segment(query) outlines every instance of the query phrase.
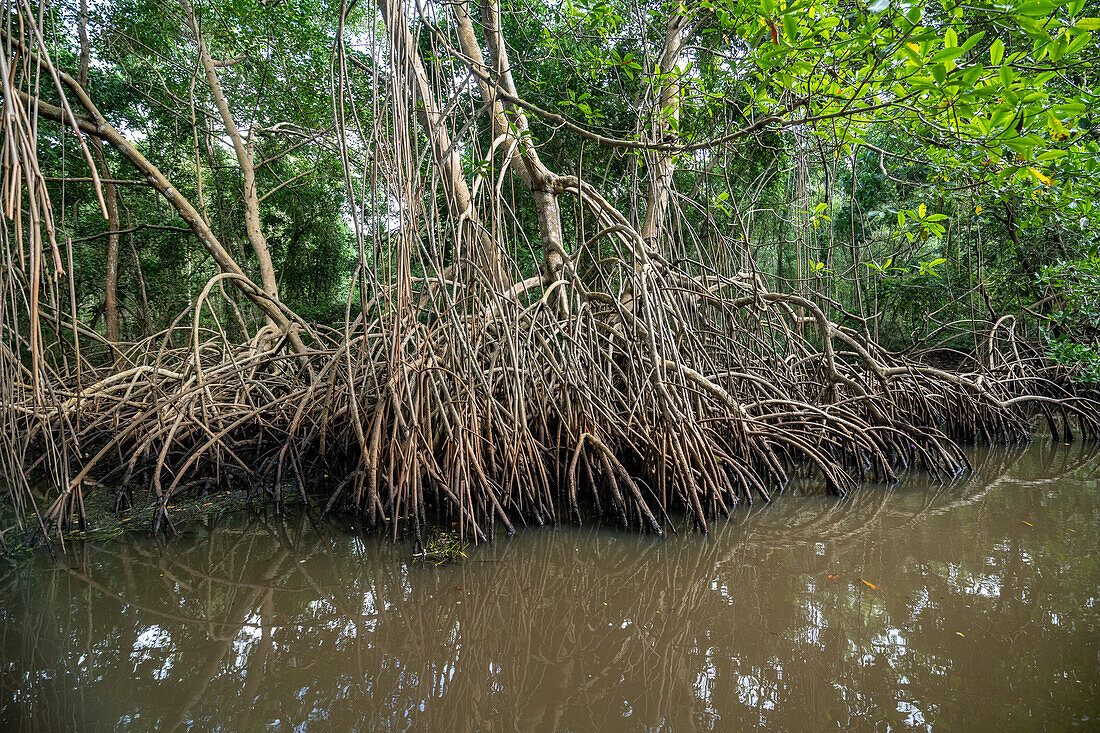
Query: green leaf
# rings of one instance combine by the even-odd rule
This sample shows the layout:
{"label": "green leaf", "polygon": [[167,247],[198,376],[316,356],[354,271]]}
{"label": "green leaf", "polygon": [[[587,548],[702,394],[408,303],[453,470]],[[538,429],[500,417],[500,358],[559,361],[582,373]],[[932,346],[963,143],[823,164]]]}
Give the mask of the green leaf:
{"label": "green leaf", "polygon": [[982,31],[972,35],[965,41],[961,47],[965,51],[970,51],[984,36],[986,32]]}
{"label": "green leaf", "polygon": [[1016,20],[1021,29],[1023,29],[1026,35],[1036,41],[1052,41],[1051,37],[1042,25],[1032,18],[1021,15],[1016,17]]}
{"label": "green leaf", "polygon": [[1039,18],[1047,16],[1058,8],[1058,4],[1049,0],[1033,0],[1029,2],[1018,3],[1013,9],[1017,13],[1024,16],[1037,17]]}
{"label": "green leaf", "polygon": [[783,19],[783,25],[785,33],[788,39],[795,41],[798,37],[798,23],[796,18],[792,15],[786,15]]}
{"label": "green leaf", "polygon": [[963,77],[963,85],[966,87],[973,87],[984,71],[984,67],[979,64],[967,68]]}
{"label": "green leaf", "polygon": [[932,63],[944,63],[950,61],[952,61],[965,53],[965,49],[958,47],[950,47],[942,50],[936,54],[931,59]]}
{"label": "green leaf", "polygon": [[1075,55],[1091,41],[1091,34],[1087,32],[1082,32],[1070,42],[1065,51],[1064,56],[1071,57]]}
{"label": "green leaf", "polygon": [[1100,18],[1092,17],[1084,18],[1077,21],[1076,26],[1079,29],[1089,31],[1100,30]]}
{"label": "green leaf", "polygon": [[993,65],[1000,65],[1004,54],[1004,44],[998,37],[990,47],[990,57]]}
{"label": "green leaf", "polygon": [[1076,102],[1068,102],[1056,105],[1052,108],[1054,112],[1069,115],[1079,115],[1085,112],[1087,108],[1084,103]]}

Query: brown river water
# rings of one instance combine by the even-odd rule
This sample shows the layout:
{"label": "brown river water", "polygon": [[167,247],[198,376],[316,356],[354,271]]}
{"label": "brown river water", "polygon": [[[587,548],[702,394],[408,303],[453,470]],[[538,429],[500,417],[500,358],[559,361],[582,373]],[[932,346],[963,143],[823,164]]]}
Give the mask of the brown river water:
{"label": "brown river water", "polygon": [[1100,455],[1096,447],[1047,441],[1026,448],[970,452],[977,471],[945,487],[912,475],[894,487],[869,486],[844,500],[812,495],[783,495],[769,505],[740,509],[705,536],[687,531],[665,539],[597,526],[533,529],[468,550],[468,562],[439,566],[410,560],[411,546],[361,534],[348,521],[316,523],[304,514],[214,519],[169,540],[138,534],[72,548],[56,562],[43,554],[0,560],[0,730],[192,730],[203,731],[486,730],[669,731],[712,730],[1100,730]]}

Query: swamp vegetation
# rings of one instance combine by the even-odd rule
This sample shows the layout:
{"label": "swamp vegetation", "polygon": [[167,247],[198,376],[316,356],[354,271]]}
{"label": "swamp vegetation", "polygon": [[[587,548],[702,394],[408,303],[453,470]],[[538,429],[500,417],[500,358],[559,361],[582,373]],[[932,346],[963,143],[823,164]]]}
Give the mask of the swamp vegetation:
{"label": "swamp vegetation", "polygon": [[1096,40],[1100,11],[1083,0],[978,2],[873,0],[507,1],[294,0],[2,2],[0,65],[3,98],[0,301],[0,459],[15,532],[53,541],[88,528],[90,505],[137,516],[144,529],[172,529],[181,502],[203,507],[228,491],[277,506],[293,501],[352,514],[423,551],[432,525],[452,529],[456,548],[526,525],[580,523],[595,514],[660,534],[685,523],[706,532],[709,520],[801,482],[840,496],[915,468],[945,482],[971,467],[961,443],[1023,443],[1042,419],[1058,442],[1099,435],[1100,283]]}

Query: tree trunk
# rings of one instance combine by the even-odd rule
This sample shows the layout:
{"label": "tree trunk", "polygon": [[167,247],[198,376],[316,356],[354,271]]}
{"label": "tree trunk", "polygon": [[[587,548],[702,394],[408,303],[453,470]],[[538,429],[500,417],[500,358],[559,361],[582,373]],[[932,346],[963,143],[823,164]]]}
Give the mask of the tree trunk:
{"label": "tree trunk", "polygon": [[233,146],[243,178],[242,198],[244,203],[246,232],[257,259],[264,292],[273,299],[278,300],[278,289],[277,280],[268,244],[260,223],[260,211],[250,131],[248,142],[241,135],[224,95],[217,72],[217,68],[203,39],[197,18],[190,0],[180,0],[181,7],[191,28],[201,64],[205,71],[207,82],[229,138]]}
{"label": "tree trunk", "polygon": [[409,88],[418,121],[429,141],[436,166],[440,174],[445,194],[451,213],[459,223],[460,244],[467,243],[475,249],[473,258],[490,278],[495,288],[503,287],[503,271],[497,246],[481,224],[472,202],[471,192],[463,174],[460,158],[444,124],[444,116],[438,108],[424,67],[408,27],[408,20],[401,0],[377,0],[387,31],[394,74],[404,71],[404,80]]}
{"label": "tree trunk", "polygon": [[561,277],[566,257],[563,240],[559,197],[563,189],[562,180],[542,163],[529,132],[528,120],[522,110],[514,105],[502,105],[487,78],[492,79],[495,86],[514,99],[519,97],[513,78],[501,27],[499,4],[494,0],[481,0],[480,15],[492,61],[491,74],[474,34],[471,18],[465,3],[457,3],[454,11],[463,52],[476,67],[478,85],[482,95],[492,105],[494,138],[513,129],[519,133],[508,149],[508,164],[532,193],[538,217],[542,250],[542,274],[544,286],[549,286]]}
{"label": "tree trunk", "polygon": [[[118,303],[119,227],[118,193],[116,184],[108,182],[104,186],[105,200],[108,212],[109,232],[107,240],[105,289],[105,318],[107,339],[112,342],[118,342],[120,335]],[[110,178],[111,174],[106,161],[102,141],[94,138],[94,152],[102,168],[102,178]]]}
{"label": "tree trunk", "polygon": [[[534,147],[525,114],[519,107],[510,104],[509,118],[519,133],[518,146],[529,177],[524,179],[532,192],[538,217],[542,247],[542,270],[544,285],[549,286],[561,277],[566,257],[563,240],[559,197],[562,191],[562,184],[559,177],[546,168]],[[481,0],[481,18],[498,82],[505,92],[515,98],[520,96],[515,85],[501,27],[499,2],[495,0]]]}
{"label": "tree trunk", "polygon": [[[687,21],[683,7],[678,5],[669,18],[665,43],[655,71],[667,77],[660,86],[656,107],[650,125],[649,141],[656,144],[675,144],[678,140],[679,107],[680,87],[677,68],[680,60]],[[675,167],[671,152],[666,149],[646,151],[645,156],[649,181],[646,214],[640,233],[645,242],[652,244],[667,215],[673,174]]]}
{"label": "tree trunk", "polygon": [[[91,138],[93,157],[100,170],[100,176],[103,180],[104,194],[108,220],[109,233],[107,239],[105,288],[104,289],[104,313],[107,339],[112,342],[119,341],[119,322],[117,293],[119,253],[119,233],[120,226],[117,185],[113,183],[111,173],[105,157],[102,140],[97,137]],[[88,74],[90,47],[87,31],[88,9],[86,0],[81,0],[78,18],[78,30],[80,46],[80,64],[78,79],[81,86],[88,90]]]}
{"label": "tree trunk", "polygon": [[[75,118],[82,134],[100,138],[112,147],[142,174],[152,187],[168,201],[210,254],[222,272],[233,274],[234,285],[259,308],[274,324],[287,333],[292,345],[300,354],[308,351],[291,321],[278,305],[250,280],[193,206],[178,191],[159,169],[147,159],[104,118],[80,84],[68,74],[58,68],[57,72],[61,81],[74,95],[92,119]],[[69,123],[69,115],[65,110],[19,90],[19,102],[37,111],[40,116],[63,125]],[[30,53],[31,61],[39,62],[36,54]]]}

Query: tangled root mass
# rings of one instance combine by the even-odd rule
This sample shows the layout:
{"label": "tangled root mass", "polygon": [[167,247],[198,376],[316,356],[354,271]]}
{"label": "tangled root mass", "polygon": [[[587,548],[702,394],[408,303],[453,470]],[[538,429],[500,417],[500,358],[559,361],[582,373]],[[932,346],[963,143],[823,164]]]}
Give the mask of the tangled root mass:
{"label": "tangled root mass", "polygon": [[654,258],[641,267],[604,266],[582,277],[573,270],[535,297],[516,292],[475,299],[442,277],[379,296],[342,329],[309,328],[312,348],[304,354],[286,351],[287,335],[266,330],[244,346],[196,325],[168,330],[115,355],[110,366],[83,365],[80,390],[51,388],[45,400],[23,384],[5,404],[11,433],[4,459],[27,469],[44,469],[57,486],[41,516],[43,528],[81,521],[86,491],[116,492],[118,506],[131,504],[144,488],[158,508],[156,528],[171,525],[169,505],[184,493],[242,484],[282,502],[286,492],[331,509],[362,513],[372,525],[410,531],[419,542],[425,522],[450,521],[476,540],[489,539],[498,525],[511,533],[518,524],[580,521],[592,511],[661,534],[681,514],[700,530],[741,502],[766,501],[800,476],[841,497],[859,481],[893,482],[901,470],[922,469],[945,481],[969,468],[959,442],[1011,443],[1028,440],[1035,415],[1044,415],[1055,435],[1095,437],[1100,423],[1098,404],[1075,395],[1039,357],[1026,355],[1003,322],[990,334],[986,348],[951,372],[883,351],[857,331],[837,324],[811,298],[767,291],[759,278],[697,275]]}

